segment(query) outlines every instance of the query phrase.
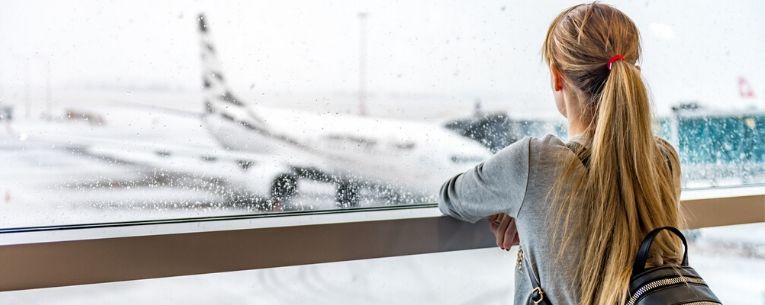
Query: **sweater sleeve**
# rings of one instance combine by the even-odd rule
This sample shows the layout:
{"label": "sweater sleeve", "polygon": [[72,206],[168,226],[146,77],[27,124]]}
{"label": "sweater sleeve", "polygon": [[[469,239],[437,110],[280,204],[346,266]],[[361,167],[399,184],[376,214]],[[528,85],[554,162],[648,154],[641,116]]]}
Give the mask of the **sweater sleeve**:
{"label": "sweater sleeve", "polygon": [[475,222],[490,215],[500,213],[507,213],[516,218],[524,198],[528,182],[529,172],[530,138],[527,137],[505,148],[484,162],[465,172],[456,175],[444,183],[439,191],[438,205],[442,213],[469,222]]}

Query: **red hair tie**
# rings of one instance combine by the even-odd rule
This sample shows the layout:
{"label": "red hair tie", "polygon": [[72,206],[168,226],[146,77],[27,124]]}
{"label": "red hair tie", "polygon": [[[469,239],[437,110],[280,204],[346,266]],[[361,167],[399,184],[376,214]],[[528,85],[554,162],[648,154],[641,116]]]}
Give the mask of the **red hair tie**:
{"label": "red hair tie", "polygon": [[621,55],[615,55],[609,59],[607,63],[609,72],[612,68],[612,65],[615,61],[622,60],[625,58]]}

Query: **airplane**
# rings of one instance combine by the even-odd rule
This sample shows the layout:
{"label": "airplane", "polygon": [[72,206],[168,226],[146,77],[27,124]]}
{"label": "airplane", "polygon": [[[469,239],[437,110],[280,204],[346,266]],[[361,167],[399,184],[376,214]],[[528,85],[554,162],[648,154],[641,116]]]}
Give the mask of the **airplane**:
{"label": "airplane", "polygon": [[443,181],[456,173],[466,170],[489,157],[491,153],[482,145],[447,130],[438,124],[368,117],[329,112],[315,113],[267,107],[246,102],[235,96],[226,83],[205,16],[200,13],[198,21],[201,48],[204,100],[204,112],[202,119],[213,137],[227,150],[284,157],[280,163],[256,169],[258,178],[253,179],[251,189],[275,199],[289,198],[295,194],[298,178],[336,183],[336,198],[339,205],[357,206],[361,188],[371,188],[419,196],[433,196]]}
{"label": "airplane", "polygon": [[[162,105],[145,105],[126,103],[120,106],[136,108],[149,107],[154,112],[167,110],[167,114],[179,118],[198,120],[218,145],[214,148],[164,143],[158,137],[145,135],[138,139],[123,137],[126,131],[114,130],[115,138],[109,132],[87,133],[104,124],[103,120],[93,126],[56,128],[55,132],[45,131],[19,132],[28,145],[34,142],[55,143],[57,147],[112,162],[117,161],[153,171],[158,170],[182,176],[204,177],[217,181],[226,181],[227,188],[236,190],[237,201],[243,198],[266,203],[264,209],[276,205],[289,206],[291,200],[299,191],[300,182],[305,180],[333,184],[336,204],[340,207],[358,207],[363,195],[378,198],[389,204],[433,202],[438,189],[443,182],[454,174],[464,171],[491,156],[490,151],[478,143],[445,128],[437,122],[417,122],[330,112],[316,113],[284,108],[268,107],[245,101],[236,96],[228,86],[204,15],[200,15],[197,23],[201,50],[203,100],[200,104],[201,112],[187,112],[171,109],[163,109]],[[68,110],[67,120],[94,122],[92,112]]]}

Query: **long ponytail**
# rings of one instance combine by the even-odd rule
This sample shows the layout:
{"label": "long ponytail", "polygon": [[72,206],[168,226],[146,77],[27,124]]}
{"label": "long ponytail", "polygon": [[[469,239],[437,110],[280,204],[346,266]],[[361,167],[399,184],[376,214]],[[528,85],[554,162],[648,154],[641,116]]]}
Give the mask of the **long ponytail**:
{"label": "long ponytail", "polygon": [[[634,23],[620,11],[607,5],[593,3],[573,7],[560,14],[550,27],[543,52],[546,60],[557,67],[569,82],[581,90],[589,99],[584,107],[592,120],[583,137],[584,144],[577,154],[586,155],[588,162],[587,169],[582,170],[578,160],[573,159],[562,166],[562,173],[553,190],[553,197],[559,205],[558,216],[565,227],[562,251],[575,234],[582,237],[583,247],[579,252],[581,261],[577,274],[580,305],[602,305],[623,304],[626,297],[632,262],[642,237],[653,228],[666,225],[679,226],[681,221],[678,205],[679,195],[679,167],[677,155],[671,145],[653,135],[651,110],[646,87],[635,64],[639,56],[639,36]],[[679,257],[680,249],[678,242],[667,235],[659,239],[652,250],[652,264],[660,265],[665,260],[674,260]],[[622,54],[624,59],[608,64],[609,57]]]}

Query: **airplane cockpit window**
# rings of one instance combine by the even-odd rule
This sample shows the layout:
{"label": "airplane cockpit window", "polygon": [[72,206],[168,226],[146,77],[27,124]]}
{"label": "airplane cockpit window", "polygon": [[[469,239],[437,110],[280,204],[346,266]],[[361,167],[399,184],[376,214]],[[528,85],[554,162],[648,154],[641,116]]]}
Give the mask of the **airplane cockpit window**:
{"label": "airplane cockpit window", "polygon": [[[1,228],[348,209],[371,209],[435,203],[435,191],[448,177],[471,168],[518,140],[550,134],[566,139],[566,122],[553,101],[547,67],[541,63],[539,52],[548,24],[569,1],[391,2],[333,0],[323,1],[146,2],[46,1],[6,1],[0,11],[0,185],[0,224]],[[690,190],[765,184],[765,75],[764,4],[754,1],[710,5],[644,1],[613,2],[633,18],[642,32],[643,50],[641,73],[651,89],[656,134],[676,146],[683,164],[683,186]]]}

